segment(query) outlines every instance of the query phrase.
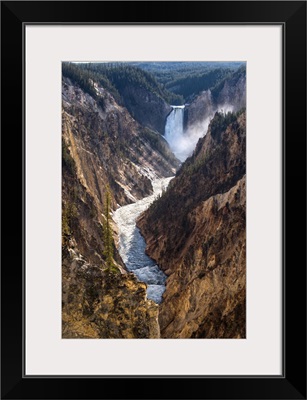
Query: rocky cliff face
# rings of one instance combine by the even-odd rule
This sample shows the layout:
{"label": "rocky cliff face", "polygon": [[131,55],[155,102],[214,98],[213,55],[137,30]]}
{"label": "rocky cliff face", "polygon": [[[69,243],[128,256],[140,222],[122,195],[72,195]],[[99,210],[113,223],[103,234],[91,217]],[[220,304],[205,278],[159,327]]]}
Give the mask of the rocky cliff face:
{"label": "rocky cliff face", "polygon": [[145,89],[146,88],[131,86],[127,85],[121,92],[125,105],[133,117],[141,124],[149,128],[158,132],[163,135],[164,133],[165,124],[167,115],[172,111],[171,107],[158,95]]}
{"label": "rocky cliff face", "polygon": [[103,232],[104,215],[100,213],[93,196],[82,184],[77,178],[73,160],[66,155],[63,165],[62,246],[62,338],[155,338],[160,337],[158,319],[158,309],[156,304],[146,299],[146,285],[137,281],[133,274],[128,274],[117,251],[114,246],[113,262],[117,269],[110,271],[106,262]]}
{"label": "rocky cliff face", "polygon": [[146,240],[148,254],[155,259],[168,276],[163,302],[160,307],[159,319],[162,338],[245,338],[245,320],[246,240],[245,212],[246,206],[245,184],[246,162],[245,156],[246,148],[246,127],[245,114],[224,116],[217,113],[210,124],[207,135],[200,140],[193,155],[183,165],[164,195],[151,206],[139,219],[138,224]]}
{"label": "rocky cliff face", "polygon": [[[157,305],[146,299],[146,285],[139,282],[125,270],[123,263],[113,243],[112,272],[108,266],[106,259],[106,245],[104,237],[104,228],[106,219],[105,198],[110,196],[110,205],[113,210],[119,205],[127,204],[152,193],[152,186],[149,177],[163,177],[173,175],[178,162],[172,154],[162,136],[138,124],[124,107],[118,105],[110,93],[103,88],[95,85],[96,100],[67,78],[64,77],[62,91],[62,232],[63,337],[71,337],[138,338],[159,336],[158,313]],[[116,241],[116,230],[111,221],[112,235]]]}
{"label": "rocky cliff face", "polygon": [[100,87],[96,86],[96,90],[99,94],[99,101],[95,100],[68,79],[63,79],[63,108],[62,123],[63,139],[67,145],[72,156],[76,163],[78,176],[86,187],[90,187],[99,203],[102,204],[102,194],[105,183],[109,183],[117,203],[123,205],[150,194],[152,189],[147,173],[152,173],[158,177],[171,176],[174,172],[179,163],[170,151],[166,142],[162,136],[139,125],[131,116],[124,107],[119,106],[108,92]]}
{"label": "rocky cliff face", "polygon": [[132,274],[116,274],[107,272],[85,261],[83,257],[70,249],[70,258],[65,258],[63,264],[63,281],[62,338],[159,338],[158,311],[158,305],[151,301],[146,299],[146,285],[137,281],[136,277]]}
{"label": "rocky cliff face", "polygon": [[241,68],[234,73],[228,78],[221,82],[216,88],[212,90],[212,94],[215,104],[217,104],[219,108],[223,108],[224,105],[226,108],[231,108],[231,110],[235,112],[246,106],[246,68]]}
{"label": "rocky cliff face", "polygon": [[216,87],[211,91],[210,89],[202,92],[194,99],[192,103],[185,108],[185,128],[187,131],[196,127],[200,129],[206,119],[213,116],[216,111],[220,110],[236,112],[245,107],[246,107],[246,68],[242,68],[237,71],[226,78]]}

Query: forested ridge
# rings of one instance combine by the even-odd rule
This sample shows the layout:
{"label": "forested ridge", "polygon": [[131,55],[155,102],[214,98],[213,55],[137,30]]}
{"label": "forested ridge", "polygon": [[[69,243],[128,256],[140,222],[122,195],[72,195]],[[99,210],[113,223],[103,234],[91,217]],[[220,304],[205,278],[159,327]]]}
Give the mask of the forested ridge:
{"label": "forested ridge", "polygon": [[115,98],[117,102],[123,104],[124,100],[122,97],[122,93],[125,87],[132,85],[135,87],[141,87],[155,94],[163,99],[170,104],[183,104],[183,97],[173,93],[164,88],[155,78],[154,75],[139,68],[125,63],[87,63],[81,64],[63,63],[63,75],[72,79],[77,82],[80,86],[90,94],[94,96],[94,87],[90,80],[97,82],[102,86],[109,90]]}
{"label": "forested ridge", "polygon": [[91,95],[95,96],[95,92],[92,81],[96,82],[107,89],[114,97],[118,103],[124,104],[123,92],[126,86],[132,85],[136,87],[141,87],[165,100],[168,104],[179,105],[192,100],[198,94],[202,91],[210,89],[215,96],[218,93],[226,79],[229,79],[232,75],[236,76],[235,72],[239,73],[246,69],[245,65],[241,65],[237,63],[218,63],[196,63],[192,68],[191,63],[184,63],[178,68],[164,70],[160,65],[164,63],[157,63],[159,67],[149,66],[153,63],[85,63],[79,64],[67,63],[63,63],[63,75],[72,79]]}
{"label": "forested ridge", "polygon": [[165,87],[171,92],[181,95],[184,97],[185,102],[189,102],[198,94],[202,91],[215,88],[223,82],[239,69],[245,67],[244,63],[238,62],[163,62],[157,62],[147,63],[141,62],[143,63],[130,63],[154,74],[157,81]]}

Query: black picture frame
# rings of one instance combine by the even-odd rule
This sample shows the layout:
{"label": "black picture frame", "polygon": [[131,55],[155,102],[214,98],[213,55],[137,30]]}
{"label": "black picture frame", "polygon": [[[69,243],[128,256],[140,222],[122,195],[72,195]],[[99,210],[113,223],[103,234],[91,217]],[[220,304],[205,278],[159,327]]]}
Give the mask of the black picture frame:
{"label": "black picture frame", "polygon": [[[143,2],[65,1],[1,1],[1,72],[2,96],[1,115],[2,219],[1,259],[2,263],[1,368],[1,395],[3,399],[163,399],[306,399],[306,255],[305,250],[306,190],[306,1],[251,1]],[[178,376],[90,377],[67,376],[49,377],[28,377],[23,375],[24,357],[24,238],[25,228],[24,224],[25,190],[24,149],[24,85],[23,76],[24,54],[23,32],[25,24],[39,24],[116,24],[279,24],[283,25],[284,39],[283,91],[284,96],[283,187],[283,250],[284,282],[283,301],[284,319],[283,342],[283,376],[185,377]],[[303,226],[301,233],[297,226]]]}

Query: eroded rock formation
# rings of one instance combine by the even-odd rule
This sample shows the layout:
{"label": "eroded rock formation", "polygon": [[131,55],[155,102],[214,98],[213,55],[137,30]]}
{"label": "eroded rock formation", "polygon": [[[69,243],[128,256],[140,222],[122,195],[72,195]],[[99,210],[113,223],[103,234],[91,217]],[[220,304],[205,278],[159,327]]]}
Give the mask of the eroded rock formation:
{"label": "eroded rock formation", "polygon": [[158,305],[151,301],[146,299],[146,285],[137,281],[136,277],[132,274],[116,274],[105,271],[98,267],[86,262],[83,257],[70,250],[70,257],[65,258],[62,267],[63,284],[62,332],[63,338],[146,338],[158,338],[160,335],[158,321]]}
{"label": "eroded rock formation", "polygon": [[236,116],[227,116],[217,113],[214,118],[205,137],[200,139],[193,155],[185,162],[165,194],[158,200],[139,218],[138,225],[147,242],[147,253],[154,258],[168,276],[163,302],[160,307],[159,319],[162,338],[245,338],[246,258],[246,224],[245,220],[246,202],[245,176],[246,172],[246,126],[245,111]]}
{"label": "eroded rock formation", "polygon": [[185,113],[184,122],[186,131],[198,129],[201,129],[201,127],[208,118],[212,118],[215,112],[221,110],[225,112],[229,111],[236,112],[245,107],[246,105],[246,68],[240,68],[239,70],[233,73],[228,77],[221,81],[218,86],[211,90],[209,89],[200,93],[185,109]]}
{"label": "eroded rock formation", "polygon": [[[163,137],[157,133],[138,124],[124,107],[119,105],[108,91],[94,83],[96,98],[92,97],[71,80],[63,76],[62,98],[63,102],[62,115],[62,237],[63,337],[94,338],[144,338],[159,337],[158,306],[146,299],[146,285],[138,281],[132,274],[128,274],[114,244],[111,257],[112,267],[108,266],[104,233],[106,217],[106,198],[109,197],[110,211],[115,209],[120,205],[128,204],[152,193],[151,178],[169,176],[173,175],[178,162],[171,152]],[[111,219],[111,235],[116,239],[116,229]]]}

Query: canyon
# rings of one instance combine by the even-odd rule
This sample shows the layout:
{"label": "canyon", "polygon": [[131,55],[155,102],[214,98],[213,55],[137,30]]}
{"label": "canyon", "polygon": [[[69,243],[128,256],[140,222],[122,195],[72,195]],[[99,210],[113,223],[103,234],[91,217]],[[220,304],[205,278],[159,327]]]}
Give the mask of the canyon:
{"label": "canyon", "polygon": [[[113,248],[113,262],[116,272],[110,270],[106,262],[103,230],[106,218],[105,203],[107,192],[110,193],[111,210],[131,203],[153,194],[152,180],[174,175],[178,162],[169,149],[166,141],[159,133],[150,131],[137,123],[130,115],[126,109],[118,104],[110,93],[96,84],[95,88],[104,104],[103,110],[96,100],[68,78],[64,76],[62,90],[63,107],[62,116],[62,292],[63,337],[112,337],[116,338],[131,337],[159,337],[158,316],[158,306],[146,297],[146,286],[127,270],[117,250],[115,243],[118,239],[116,226],[112,222]],[[132,307],[138,318],[130,313]],[[110,325],[110,317],[114,323]]]}
{"label": "canyon", "polygon": [[[143,82],[113,87],[111,83],[74,65],[63,68],[62,91],[62,338],[245,338],[245,302],[246,258],[245,251],[246,119],[245,115],[246,71],[241,68],[227,76],[216,87],[197,93],[191,102],[181,105],[171,105],[164,99],[172,96],[149,79],[150,85]],[[138,70],[134,77],[145,79]]]}

